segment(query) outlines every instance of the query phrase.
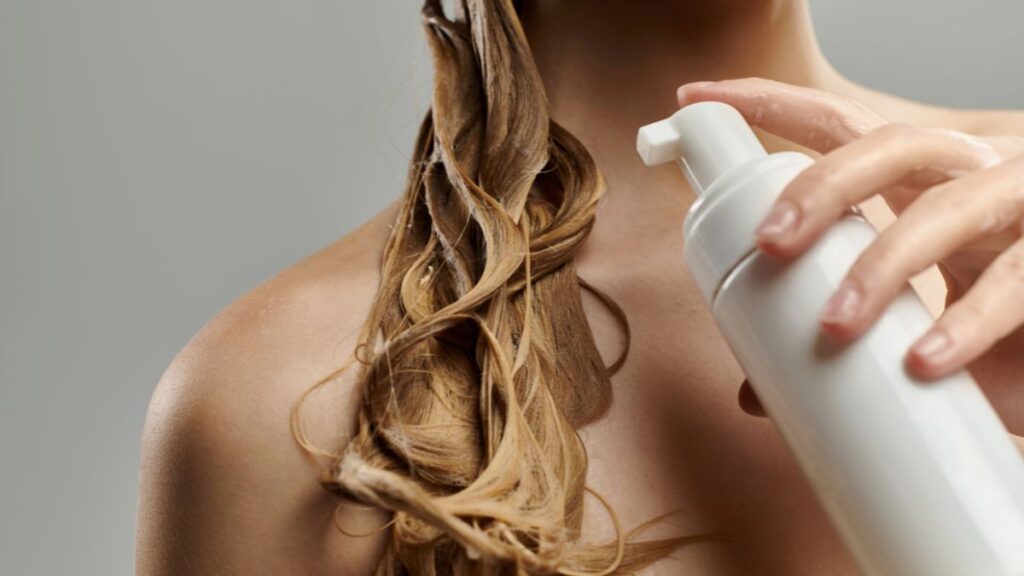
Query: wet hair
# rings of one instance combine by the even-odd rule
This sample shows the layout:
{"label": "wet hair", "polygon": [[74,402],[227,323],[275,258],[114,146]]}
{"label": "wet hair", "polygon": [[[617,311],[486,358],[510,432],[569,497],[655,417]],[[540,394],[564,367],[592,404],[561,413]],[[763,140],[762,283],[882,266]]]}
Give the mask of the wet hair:
{"label": "wet hair", "polygon": [[[589,290],[621,321],[628,345],[628,325],[619,306],[577,276],[574,257],[593,226],[597,204],[606,186],[591,156],[577,139],[549,117],[544,89],[512,0],[462,0],[449,20],[438,0],[425,1],[423,18],[436,74],[432,104],[420,128],[401,207],[384,252],[380,284],[356,354],[361,401],[356,434],[320,480],[328,491],[395,512],[377,575],[622,574],[646,565],[687,543],[709,537],[684,537],[639,541],[635,538],[657,518],[624,534],[612,506],[591,491],[610,513],[618,537],[602,544],[580,541],[588,457],[576,430],[604,415],[612,400],[611,374],[625,361],[625,352],[608,367],[600,356],[582,306],[581,290]],[[313,451],[297,409],[293,414],[293,433],[306,450]]]}

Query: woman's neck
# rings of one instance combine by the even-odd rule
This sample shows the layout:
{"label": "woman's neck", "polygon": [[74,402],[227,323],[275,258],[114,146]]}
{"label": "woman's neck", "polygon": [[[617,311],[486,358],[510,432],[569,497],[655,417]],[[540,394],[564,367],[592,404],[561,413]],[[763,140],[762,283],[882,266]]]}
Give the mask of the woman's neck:
{"label": "woman's neck", "polygon": [[757,76],[844,92],[847,83],[830,67],[818,47],[805,0],[649,0],[626,2],[619,0],[525,0],[521,20],[546,88],[552,118],[574,133],[591,152],[610,185],[605,207],[595,234],[616,232],[641,225],[676,229],[691,196],[681,192],[687,186],[673,164],[651,169],[644,167],[634,151],[637,128],[666,116],[676,109],[675,93],[678,86],[691,81]]}
{"label": "woman's neck", "polygon": [[522,22],[546,87],[552,117],[581,138],[605,169],[633,151],[636,128],[674,112],[676,87],[686,82],[758,75],[801,85],[828,87],[839,79],[818,49],[805,0],[648,0],[632,2],[617,0],[528,0],[524,3]]}

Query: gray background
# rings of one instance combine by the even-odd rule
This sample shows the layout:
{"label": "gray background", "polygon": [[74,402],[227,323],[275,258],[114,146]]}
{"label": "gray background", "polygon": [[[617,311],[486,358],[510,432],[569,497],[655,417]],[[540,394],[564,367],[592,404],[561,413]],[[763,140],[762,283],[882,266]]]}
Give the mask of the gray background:
{"label": "gray background", "polygon": [[[0,574],[130,574],[140,432],[151,388],[178,349],[214,313],[267,276],[344,234],[399,193],[416,125],[429,99],[430,73],[414,1],[290,0],[0,0]],[[1024,4],[1016,0],[935,1],[921,0],[811,0],[822,45],[840,71],[869,86],[936,103],[980,107],[1024,107],[1024,49],[1019,36]]]}

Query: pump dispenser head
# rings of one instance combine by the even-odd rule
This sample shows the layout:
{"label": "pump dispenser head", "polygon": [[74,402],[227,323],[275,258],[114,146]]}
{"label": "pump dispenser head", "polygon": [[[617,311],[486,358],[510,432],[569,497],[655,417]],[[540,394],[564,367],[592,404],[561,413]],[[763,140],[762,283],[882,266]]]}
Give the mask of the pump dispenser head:
{"label": "pump dispenser head", "polygon": [[789,181],[814,161],[800,152],[778,152],[768,155],[742,116],[735,108],[721,102],[701,102],[684,107],[668,118],[643,127],[638,132],[637,149],[645,164],[652,165],[677,160],[691,187],[698,197],[692,204],[683,223],[684,246],[687,265],[700,290],[710,301],[728,274],[738,262],[756,248],[755,232],[760,222],[768,215],[775,200]]}
{"label": "pump dispenser head", "polygon": [[681,109],[668,118],[642,127],[638,132],[637,150],[646,165],[651,166],[674,160],[681,160],[681,166],[693,191],[699,195],[703,194],[715,180],[733,168],[754,159],[766,156],[765,150],[740,113],[733,107],[720,102],[708,101],[689,105]]}

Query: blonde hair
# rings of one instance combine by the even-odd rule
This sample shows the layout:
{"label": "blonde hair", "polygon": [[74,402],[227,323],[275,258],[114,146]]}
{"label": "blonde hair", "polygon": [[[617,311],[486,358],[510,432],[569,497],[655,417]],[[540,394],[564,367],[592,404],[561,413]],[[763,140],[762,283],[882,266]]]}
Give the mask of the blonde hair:
{"label": "blonde hair", "polygon": [[[389,574],[613,574],[639,568],[687,543],[712,537],[683,537],[637,542],[632,538],[655,520],[622,534],[615,511],[608,507],[618,534],[614,541],[596,545],[580,542],[588,458],[576,430],[606,413],[613,396],[609,376],[624,362],[625,354],[607,368],[598,352],[582,306],[581,289],[591,290],[621,321],[628,339],[628,324],[617,305],[577,276],[573,257],[593,226],[596,206],[606,186],[592,158],[579,141],[549,118],[544,90],[512,0],[464,0],[458,4],[459,19],[447,19],[438,0],[427,0],[422,11],[436,74],[433,101],[420,130],[401,208],[384,252],[379,290],[361,336],[358,382],[362,395],[357,433],[321,478],[326,490],[395,512],[388,544],[376,574]],[[296,409],[293,413],[293,433],[305,449],[313,452]]]}

